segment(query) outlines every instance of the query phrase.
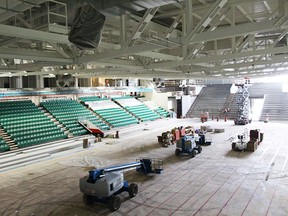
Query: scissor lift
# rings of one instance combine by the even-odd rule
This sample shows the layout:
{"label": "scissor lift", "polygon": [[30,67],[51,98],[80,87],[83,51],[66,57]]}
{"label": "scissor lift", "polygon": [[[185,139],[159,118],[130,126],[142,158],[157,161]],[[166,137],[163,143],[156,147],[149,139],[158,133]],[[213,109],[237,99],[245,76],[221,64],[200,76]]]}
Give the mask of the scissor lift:
{"label": "scissor lift", "polygon": [[249,80],[244,79],[246,80],[244,82],[240,82],[235,84],[238,88],[236,99],[238,107],[238,112],[237,117],[234,121],[235,125],[245,125],[252,122],[249,116],[250,112],[250,107],[249,94],[248,89],[251,85],[249,81]]}

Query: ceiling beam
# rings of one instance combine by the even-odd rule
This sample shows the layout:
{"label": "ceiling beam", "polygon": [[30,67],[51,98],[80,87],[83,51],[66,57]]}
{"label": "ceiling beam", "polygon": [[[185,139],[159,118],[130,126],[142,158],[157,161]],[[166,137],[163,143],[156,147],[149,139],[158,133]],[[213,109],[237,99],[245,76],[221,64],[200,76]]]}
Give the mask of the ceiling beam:
{"label": "ceiling beam", "polygon": [[240,5],[236,5],[236,7],[247,19],[251,22],[255,21],[254,20]]}
{"label": "ceiling beam", "polygon": [[20,64],[5,66],[1,66],[0,69],[0,73],[5,72],[5,73],[12,72],[17,72],[29,70],[32,71],[36,70],[39,71],[41,70],[41,66],[39,66],[34,63],[29,63],[25,64]]}
{"label": "ceiling beam", "polygon": [[262,66],[264,67],[273,64],[277,63],[281,63],[288,62],[288,60],[287,56],[274,56],[274,57],[270,59],[260,60],[248,62],[243,63],[227,64],[221,66],[217,66],[212,68],[209,68],[214,71],[219,71],[225,69],[231,68],[237,70],[235,69],[239,69],[241,71],[246,71],[249,67],[257,69],[258,68],[254,66]]}
{"label": "ceiling beam", "polygon": [[23,28],[0,24],[0,35],[3,35],[13,37],[22,38],[26,39],[42,41],[56,43],[70,44],[69,40],[67,35],[64,35],[52,33],[36,30]]}
{"label": "ceiling beam", "polygon": [[282,28],[287,28],[288,26],[286,25],[281,27],[275,26],[274,27],[275,21],[276,20],[271,20],[271,21],[255,23],[251,23],[239,24],[234,26],[228,27],[218,27],[215,31],[211,32],[206,31],[196,35],[191,42],[193,43],[198,42],[204,42],[229,38],[243,35],[260,33],[270,31],[278,30]]}
{"label": "ceiling beam", "polygon": [[210,23],[214,18],[227,2],[229,0],[217,0],[210,9],[211,10],[208,10],[205,16],[200,21],[194,29],[190,29],[192,30],[186,34],[188,35],[184,38],[186,42],[191,41],[196,34],[203,31]]}
{"label": "ceiling beam", "polygon": [[[214,23],[210,25],[209,29],[206,31],[214,31],[220,23],[221,23],[225,16],[228,12],[230,9],[230,4],[226,4],[226,6],[222,12],[218,11],[218,17],[216,18],[216,22],[214,22]],[[204,42],[200,43],[192,49],[188,55],[187,55],[185,59],[190,59],[197,55],[199,51],[203,48],[204,44]]]}
{"label": "ceiling beam", "polygon": [[135,62],[135,61],[119,59],[105,59],[97,62],[94,62],[92,63],[97,65],[97,64],[101,66],[111,66],[120,68],[124,68],[128,70],[131,69],[140,70],[144,68],[141,66],[137,66]]}
{"label": "ceiling beam", "polygon": [[166,39],[169,39],[172,33],[172,31],[174,31],[180,22],[182,17],[182,14],[179,14],[174,20],[173,22],[166,33],[165,36]]}
{"label": "ceiling beam", "polygon": [[[150,51],[146,51],[148,52],[142,52],[135,54],[138,55],[153,58],[164,60],[168,60],[177,61],[183,60],[183,58],[178,56],[162,53]],[[107,49],[120,50],[121,48],[121,46],[117,44],[113,44],[104,42],[102,42],[99,44],[99,48]]]}
{"label": "ceiling beam", "polygon": [[44,2],[46,2],[49,0],[29,0],[29,2],[33,4],[31,4],[23,3],[19,2],[8,8],[15,10],[13,13],[13,11],[7,11],[3,13],[0,14],[0,22],[2,22],[20,13],[15,12],[16,11],[25,11],[31,8],[35,7],[40,4]]}
{"label": "ceiling beam", "polygon": [[200,63],[205,63],[222,61],[231,59],[235,59],[247,57],[271,54],[283,53],[287,53],[288,48],[286,47],[277,47],[279,48],[274,48],[258,50],[244,52],[236,53],[232,54],[232,53],[224,55],[217,55],[208,57],[204,57],[196,58],[190,60],[177,62],[175,61],[171,62],[167,62],[155,63],[148,66],[147,67],[151,69],[162,68],[174,66],[174,67],[178,66],[185,65]]}
{"label": "ceiling beam", "polygon": [[272,11],[272,10],[268,2],[266,0],[264,1],[263,2],[263,3],[265,6],[267,10],[271,15]]}
{"label": "ceiling beam", "polygon": [[1,47],[0,50],[0,58],[7,58],[20,59],[31,60],[40,61],[57,62],[59,63],[60,62],[64,64],[72,64],[73,62],[74,61],[70,59],[66,59],[62,56],[56,53],[51,52],[47,52],[35,50],[28,49],[12,48],[7,48]]}
{"label": "ceiling beam", "polygon": [[[251,23],[241,24],[234,26],[219,27],[213,31],[203,32],[195,35],[192,40],[189,44],[205,42],[214,40],[218,40],[228,38],[250,34],[260,33],[269,31],[273,31],[278,30],[282,28],[287,28],[288,26],[274,26],[276,20],[269,20],[271,21],[256,23]],[[124,51],[118,50],[108,50],[104,52],[91,55],[87,55],[79,58],[78,61],[80,63],[85,63],[101,59],[119,57],[119,56],[135,54],[149,51],[162,49],[167,48],[178,47],[183,44],[183,37],[178,38],[174,38],[169,40],[163,41],[145,41],[146,43],[142,45],[136,45],[128,48]],[[166,62],[162,64],[164,66],[168,63],[174,64],[176,62]],[[179,65],[185,64],[187,63],[183,62]]]}
{"label": "ceiling beam", "polygon": [[121,49],[124,50],[129,46],[133,45],[136,41],[141,35],[146,28],[153,17],[159,8],[160,7],[155,7],[157,8],[152,8],[147,10],[144,15],[142,19],[139,23],[138,26],[132,34],[132,36],[126,41],[124,45]]}
{"label": "ceiling beam", "polygon": [[71,56],[63,50],[60,44],[50,42],[49,44],[63,57],[66,58],[71,58]]}

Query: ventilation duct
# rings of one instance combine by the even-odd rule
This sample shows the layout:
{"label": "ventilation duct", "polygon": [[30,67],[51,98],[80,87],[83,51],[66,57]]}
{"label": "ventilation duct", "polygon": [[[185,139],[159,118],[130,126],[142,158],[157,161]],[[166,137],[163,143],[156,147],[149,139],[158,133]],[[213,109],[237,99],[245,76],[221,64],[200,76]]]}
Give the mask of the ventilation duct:
{"label": "ventilation duct", "polygon": [[65,87],[74,87],[75,85],[75,78],[71,76],[73,75],[69,74],[65,75],[59,74],[57,74],[56,77],[56,82],[57,86],[62,88]]}
{"label": "ventilation duct", "polygon": [[82,50],[87,49],[93,49],[97,48],[101,39],[101,32],[103,28],[105,19],[105,16],[96,10],[94,6],[90,3],[85,2],[76,10],[74,20],[72,24],[72,27],[70,31],[68,39],[72,43],[77,47]]}
{"label": "ventilation duct", "polygon": [[157,88],[164,87],[165,87],[165,83],[164,79],[160,78],[153,78],[153,82],[154,82]]}

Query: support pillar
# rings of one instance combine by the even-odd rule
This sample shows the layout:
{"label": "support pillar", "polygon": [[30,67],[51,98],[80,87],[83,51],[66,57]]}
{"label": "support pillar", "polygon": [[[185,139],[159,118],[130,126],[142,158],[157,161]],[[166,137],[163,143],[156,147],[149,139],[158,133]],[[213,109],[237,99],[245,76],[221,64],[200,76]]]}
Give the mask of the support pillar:
{"label": "support pillar", "polygon": [[[187,0],[183,2],[183,4],[184,8],[182,16],[182,35],[185,36],[188,34],[186,33],[192,31],[193,27],[193,22],[192,5],[192,0]],[[187,45],[183,45],[182,51],[182,55],[184,58],[187,54]]]}
{"label": "support pillar", "polygon": [[125,44],[127,39],[126,26],[127,28],[126,22],[127,24],[127,16],[128,15],[124,14],[120,16],[120,41],[121,47],[124,47]]}
{"label": "support pillar", "polygon": [[75,88],[76,88],[80,87],[78,85],[78,81],[79,81],[77,77],[75,77]]}
{"label": "support pillar", "polygon": [[23,87],[23,83],[22,76],[19,76],[15,77],[15,87],[18,89],[22,89]]}
{"label": "support pillar", "polygon": [[44,80],[42,75],[37,75],[36,78],[36,84],[37,88],[44,88]]}

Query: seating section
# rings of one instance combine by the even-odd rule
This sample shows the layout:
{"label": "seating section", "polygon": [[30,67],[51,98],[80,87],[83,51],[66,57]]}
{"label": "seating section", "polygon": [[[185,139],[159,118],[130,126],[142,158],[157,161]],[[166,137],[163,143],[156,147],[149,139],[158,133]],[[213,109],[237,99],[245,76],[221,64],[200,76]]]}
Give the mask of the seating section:
{"label": "seating section", "polygon": [[84,97],[79,97],[78,100],[84,103],[89,102],[91,102],[101,100],[101,98],[97,96],[82,96]]}
{"label": "seating section", "polygon": [[88,133],[89,132],[78,123],[79,120],[88,120],[96,126],[100,128],[102,130],[106,130],[110,129],[108,125],[106,124],[90,111],[87,109],[82,105],[76,101],[74,100],[65,99],[62,99],[58,100],[50,100],[42,102],[41,105],[58,121],[74,135],[83,135]]}
{"label": "seating section", "polygon": [[113,100],[130,112],[130,113],[141,121],[145,121],[159,119],[160,117],[159,115],[150,109],[141,102],[137,100],[134,98],[114,98]]}
{"label": "seating section", "polygon": [[126,125],[137,124],[138,120],[117,104],[110,99],[106,98],[92,97],[86,98],[88,97],[81,97],[80,100],[85,102],[89,107],[111,126],[113,127],[128,126]]}
{"label": "seating section", "polygon": [[134,117],[121,108],[107,108],[109,109],[105,109],[94,111],[98,114],[106,121],[112,126],[115,127],[125,126],[138,123],[138,120]]}
{"label": "seating section", "polygon": [[135,97],[128,95],[120,97],[112,97],[112,99],[118,99],[116,100],[125,99],[132,99]]}
{"label": "seating section", "polygon": [[146,100],[144,99],[143,101],[141,100],[148,108],[155,111],[159,115],[163,117],[169,117],[170,115],[168,111],[161,107],[157,105],[157,104],[150,100]]}
{"label": "seating section", "polygon": [[169,117],[170,115],[168,111],[161,107],[156,108],[154,111],[156,111],[160,116],[165,117]]}
{"label": "seating section", "polygon": [[10,149],[9,145],[5,142],[6,141],[1,138],[3,137],[0,137],[0,152],[9,151]]}
{"label": "seating section", "polygon": [[60,139],[67,138],[63,131],[46,116],[32,101],[28,100],[21,101],[15,101],[1,102],[0,105],[1,112],[0,117],[0,123],[3,128],[13,141],[17,144],[19,148],[26,147]]}

